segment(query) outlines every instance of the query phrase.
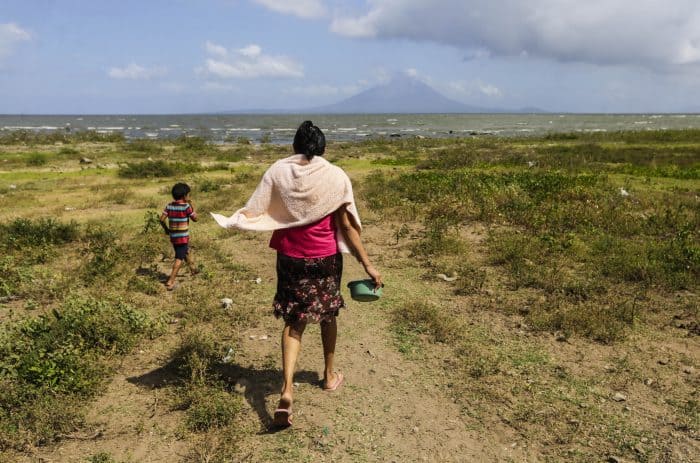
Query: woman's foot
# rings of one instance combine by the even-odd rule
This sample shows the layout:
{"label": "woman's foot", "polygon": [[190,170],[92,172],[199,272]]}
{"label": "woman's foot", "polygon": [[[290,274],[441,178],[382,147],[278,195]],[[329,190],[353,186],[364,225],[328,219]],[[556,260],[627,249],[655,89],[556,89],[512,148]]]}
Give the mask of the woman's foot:
{"label": "woman's foot", "polygon": [[285,428],[292,425],[291,417],[292,419],[292,399],[291,395],[282,394],[279,401],[278,406],[274,413],[272,424],[272,428]]}
{"label": "woman's foot", "polygon": [[323,387],[324,391],[334,391],[338,389],[343,382],[344,378],[343,374],[339,372],[334,372],[324,378]]}

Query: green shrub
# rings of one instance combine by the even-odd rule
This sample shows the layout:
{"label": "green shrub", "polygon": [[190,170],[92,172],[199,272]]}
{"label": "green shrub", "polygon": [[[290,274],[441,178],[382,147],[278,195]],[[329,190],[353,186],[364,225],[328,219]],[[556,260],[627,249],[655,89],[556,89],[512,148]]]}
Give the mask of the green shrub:
{"label": "green shrub", "polygon": [[97,279],[111,277],[118,263],[124,256],[117,244],[117,235],[115,231],[107,226],[99,224],[89,224],[85,232],[83,239],[84,243],[82,253],[85,258],[82,270],[83,277],[86,282],[93,282]]}
{"label": "green shrub", "polygon": [[198,330],[194,330],[184,334],[180,346],[173,355],[172,363],[177,370],[180,376],[192,384],[199,385],[206,384],[211,379],[214,374],[214,367],[218,364],[221,353],[217,344],[211,334]]}
{"label": "green shrub", "polygon": [[189,430],[202,432],[214,428],[223,427],[231,423],[241,409],[241,400],[239,396],[233,395],[222,389],[222,385],[217,386],[204,386],[194,387],[187,391],[185,395],[185,400],[182,405],[186,410],[186,425]]}
{"label": "green shrub", "polygon": [[40,443],[53,439],[56,435],[75,425],[85,400],[98,391],[109,370],[108,356],[127,353],[143,335],[154,335],[157,326],[146,314],[120,301],[97,300],[91,298],[71,297],[51,313],[11,324],[5,324],[0,332],[0,431],[0,448],[17,447],[29,442]]}
{"label": "green shrub", "polygon": [[66,223],[62,223],[51,217],[46,217],[33,220],[25,218],[18,218],[6,224],[0,225],[0,233],[3,237],[0,246],[10,251],[17,250],[22,250],[31,247],[50,245],[59,245],[75,241],[77,240],[80,234],[78,224],[73,221]]}
{"label": "green shrub", "polygon": [[162,153],[164,149],[161,142],[155,140],[141,139],[134,139],[122,145],[122,148],[126,151],[143,154],[144,155],[154,155]]}
{"label": "green shrub", "polygon": [[35,153],[30,153],[26,159],[26,164],[29,166],[43,166],[48,162],[49,158],[49,154],[45,153],[37,152],[33,152]]}
{"label": "green shrub", "polygon": [[172,162],[168,162],[161,160],[155,161],[146,161],[138,163],[129,163],[125,166],[120,166],[118,175],[123,178],[149,178],[172,177],[179,175],[184,175],[194,173],[203,170],[200,164],[196,163]]}
{"label": "green shrub", "polygon": [[418,334],[427,335],[432,342],[450,342],[459,338],[461,331],[452,314],[442,312],[440,307],[422,302],[412,302],[395,309],[392,314],[394,327],[400,332],[408,332]]}

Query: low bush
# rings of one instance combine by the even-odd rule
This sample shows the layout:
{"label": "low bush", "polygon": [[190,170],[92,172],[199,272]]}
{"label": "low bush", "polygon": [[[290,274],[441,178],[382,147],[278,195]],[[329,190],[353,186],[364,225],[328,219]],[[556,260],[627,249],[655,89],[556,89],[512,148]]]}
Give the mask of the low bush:
{"label": "low bush", "polygon": [[138,163],[129,163],[125,166],[120,166],[118,175],[123,178],[150,178],[171,177],[199,172],[203,170],[202,166],[198,163],[168,162],[161,160],[155,161],[146,161]]}
{"label": "low bush", "polygon": [[0,415],[0,448],[17,447],[27,443],[42,443],[54,438],[79,417],[81,404],[98,391],[109,370],[108,357],[127,353],[141,337],[156,334],[158,325],[144,313],[121,301],[100,300],[81,297],[69,297],[59,308],[48,314],[3,326],[0,336]]}
{"label": "low bush", "polygon": [[186,409],[186,425],[189,430],[199,432],[205,431],[215,428],[223,427],[231,423],[241,409],[241,401],[240,397],[225,390],[223,384],[216,383],[211,385],[192,387],[183,394],[183,401],[180,405]]}
{"label": "low bush", "polygon": [[62,223],[51,217],[46,217],[33,220],[25,218],[18,218],[6,224],[0,224],[0,235],[4,237],[0,243],[0,247],[8,251],[20,250],[32,247],[51,245],[59,245],[75,241],[79,238],[80,234],[79,225],[73,221],[66,223]]}
{"label": "low bush", "polygon": [[460,336],[461,328],[456,322],[456,318],[447,313],[442,312],[440,307],[422,302],[412,302],[397,308],[392,312],[394,326],[400,332],[408,332],[416,334],[426,335],[432,342],[450,342],[455,340]]}

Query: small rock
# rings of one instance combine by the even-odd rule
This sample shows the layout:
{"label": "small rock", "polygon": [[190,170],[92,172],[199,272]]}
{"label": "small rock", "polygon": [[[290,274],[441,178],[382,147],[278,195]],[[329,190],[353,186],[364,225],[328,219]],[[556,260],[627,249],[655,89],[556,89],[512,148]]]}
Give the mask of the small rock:
{"label": "small rock", "polygon": [[82,157],[79,162],[81,163],[79,164],[90,164],[94,161],[86,157]]}
{"label": "small rock", "polygon": [[623,187],[620,187],[619,190],[620,195],[624,197],[626,197],[630,195]]}
{"label": "small rock", "polygon": [[259,277],[258,276],[255,280],[251,280],[253,281],[257,284],[260,284],[262,281],[263,280]]}
{"label": "small rock", "polygon": [[457,280],[459,277],[453,272],[451,276],[447,276],[446,274],[442,274],[442,273],[435,275],[439,278],[447,282],[451,282]]}
{"label": "small rock", "polygon": [[419,433],[419,429],[416,425],[416,427],[413,427],[412,430],[413,433]]}
{"label": "small rock", "polygon": [[525,315],[529,314],[531,310],[530,307],[531,306],[523,306],[519,308],[519,313],[523,315]]}
{"label": "small rock", "polygon": [[301,383],[295,382],[293,383],[293,387],[297,388],[301,385],[299,384]]}
{"label": "small rock", "polygon": [[226,355],[222,358],[222,362],[225,363],[229,363],[233,360],[234,350],[233,348],[229,348]]}
{"label": "small rock", "polygon": [[645,450],[640,444],[636,444],[633,448],[638,454],[643,455],[647,452]]}
{"label": "small rock", "polygon": [[626,395],[619,392],[616,392],[612,398],[612,399],[617,402],[623,402],[627,400],[627,396]]}
{"label": "small rock", "polygon": [[251,340],[257,340],[258,336],[257,338],[257,335],[250,335],[249,338]]}
{"label": "small rock", "polygon": [[644,383],[646,386],[650,386],[654,384],[655,381],[651,378],[646,378],[648,379],[645,379]]}
{"label": "small rock", "polygon": [[229,298],[222,298],[221,301],[222,307],[225,309],[230,309],[233,303],[233,300]]}
{"label": "small rock", "polygon": [[683,373],[690,375],[694,373],[695,370],[694,369],[692,366],[687,366],[683,368]]}
{"label": "small rock", "polygon": [[643,443],[647,443],[648,442],[648,438],[644,437],[643,437],[639,440]]}
{"label": "small rock", "polygon": [[17,185],[13,184],[10,184],[9,187],[9,189],[17,189]]}
{"label": "small rock", "polygon": [[77,208],[71,207],[65,207],[64,210],[67,211],[73,211]]}
{"label": "small rock", "polygon": [[608,463],[624,463],[624,460],[619,457],[615,456],[609,456],[607,460]]}
{"label": "small rock", "polygon": [[614,372],[615,370],[615,368],[613,366],[609,365],[605,365],[604,368],[605,371],[609,373]]}
{"label": "small rock", "polygon": [[563,333],[557,333],[556,336],[556,341],[561,342],[565,342],[568,340],[567,336]]}
{"label": "small rock", "polygon": [[662,358],[657,361],[659,365],[668,365],[669,363],[669,359],[667,358]]}
{"label": "small rock", "polygon": [[179,319],[175,318],[174,318],[170,320],[170,324],[175,324],[179,322]]}
{"label": "small rock", "polygon": [[260,335],[258,339],[263,341],[268,339],[268,336],[266,335]]}

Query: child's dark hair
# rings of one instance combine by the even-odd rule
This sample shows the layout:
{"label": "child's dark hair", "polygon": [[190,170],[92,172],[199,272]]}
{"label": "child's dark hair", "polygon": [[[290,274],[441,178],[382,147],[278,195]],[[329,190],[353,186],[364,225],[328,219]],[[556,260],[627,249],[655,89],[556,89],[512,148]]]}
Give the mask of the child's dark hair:
{"label": "child's dark hair", "polygon": [[315,156],[321,156],[324,154],[326,144],[325,137],[322,131],[309,120],[307,120],[300,125],[295,135],[293,143],[293,147],[296,154],[304,154],[309,161]]}
{"label": "child's dark hair", "polygon": [[173,186],[172,191],[172,195],[173,199],[178,200],[183,199],[186,195],[190,193],[191,189],[186,183],[178,183]]}

